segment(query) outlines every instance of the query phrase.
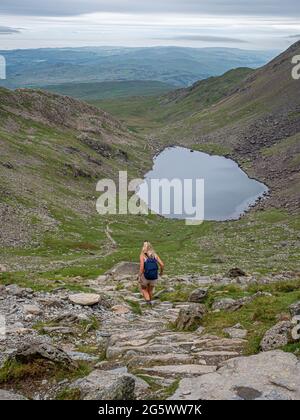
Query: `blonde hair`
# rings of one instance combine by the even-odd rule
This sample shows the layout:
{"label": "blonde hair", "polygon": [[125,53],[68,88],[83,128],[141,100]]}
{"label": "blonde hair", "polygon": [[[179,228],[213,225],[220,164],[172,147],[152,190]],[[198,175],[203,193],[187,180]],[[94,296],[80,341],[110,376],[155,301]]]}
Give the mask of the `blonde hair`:
{"label": "blonde hair", "polygon": [[153,247],[149,241],[145,241],[142,248],[141,253],[141,254],[146,255],[151,258],[157,258],[157,255]]}

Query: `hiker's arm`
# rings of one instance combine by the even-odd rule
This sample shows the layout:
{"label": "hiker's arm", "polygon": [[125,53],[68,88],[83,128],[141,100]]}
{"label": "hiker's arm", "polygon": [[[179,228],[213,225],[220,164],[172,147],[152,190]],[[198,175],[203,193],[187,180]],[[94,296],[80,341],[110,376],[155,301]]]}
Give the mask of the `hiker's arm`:
{"label": "hiker's arm", "polygon": [[160,274],[162,277],[164,269],[164,264],[158,255],[157,256],[157,260],[160,267]]}
{"label": "hiker's arm", "polygon": [[140,255],[140,263],[139,276],[141,276],[144,272],[144,259],[143,255]]}

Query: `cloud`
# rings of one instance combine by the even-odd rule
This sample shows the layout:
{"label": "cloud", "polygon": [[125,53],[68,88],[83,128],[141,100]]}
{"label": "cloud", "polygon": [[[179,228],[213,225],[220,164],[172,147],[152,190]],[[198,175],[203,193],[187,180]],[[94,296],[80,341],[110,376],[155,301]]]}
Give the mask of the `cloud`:
{"label": "cloud", "polygon": [[0,9],[0,13],[13,15],[44,16],[72,16],[90,13],[104,12],[115,13],[154,13],[158,14],[171,13],[198,14],[242,15],[251,15],[288,16],[293,17],[300,16],[300,4],[299,0],[287,0],[283,2],[280,0],[254,0],[250,1],[246,0],[171,0],[43,0],[1,0]]}
{"label": "cloud", "polygon": [[20,33],[21,31],[19,29],[15,28],[8,27],[4,26],[0,26],[0,35],[5,34],[9,34]]}
{"label": "cloud", "polygon": [[[219,36],[212,36],[206,35],[208,36],[202,35],[178,35],[180,36],[176,36],[168,38],[167,39],[167,40],[171,41],[193,41],[210,42],[214,43],[218,42],[225,43],[248,43],[248,41],[236,38],[225,37]],[[166,40],[164,37],[163,40]]]}

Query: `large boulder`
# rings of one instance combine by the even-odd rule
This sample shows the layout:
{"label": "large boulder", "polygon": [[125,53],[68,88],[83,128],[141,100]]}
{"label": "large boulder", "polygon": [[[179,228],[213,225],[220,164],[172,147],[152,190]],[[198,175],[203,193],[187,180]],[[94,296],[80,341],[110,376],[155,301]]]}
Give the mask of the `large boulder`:
{"label": "large boulder", "polygon": [[203,301],[207,296],[208,292],[208,289],[204,288],[200,288],[195,290],[190,294],[189,298],[189,302],[199,303]]}
{"label": "large boulder", "polygon": [[204,305],[200,304],[190,304],[190,305],[181,309],[176,320],[175,325],[177,329],[182,330],[190,330],[195,329],[200,326],[199,325],[202,319],[206,312],[206,309]]}
{"label": "large boulder", "polygon": [[19,394],[17,394],[13,392],[5,390],[0,390],[0,399],[1,401],[10,400],[26,400],[28,399]]}
{"label": "large boulder", "polygon": [[101,298],[100,295],[92,293],[81,293],[77,294],[74,294],[69,296],[69,300],[74,304],[80,305],[83,306],[92,306],[99,303]]}
{"label": "large boulder", "polygon": [[223,365],[217,372],[193,378],[186,378],[181,381],[178,388],[175,393],[170,399],[173,400],[300,400],[300,363],[295,355],[277,350],[278,351],[264,352],[254,356],[244,357],[240,357],[224,362]]}
{"label": "large boulder", "polygon": [[129,262],[120,262],[105,274],[116,279],[121,279],[133,276],[137,276],[138,275],[140,266],[139,263]]}
{"label": "large boulder", "polygon": [[260,345],[262,350],[265,351],[274,350],[284,346],[293,341],[291,336],[292,324],[290,321],[281,321],[274,326],[266,332],[262,340]]}
{"label": "large boulder", "polygon": [[246,276],[246,274],[242,269],[238,268],[233,268],[229,270],[227,274],[227,277],[231,278],[235,278],[242,277]]}
{"label": "large boulder", "polygon": [[71,358],[60,348],[46,342],[36,342],[34,343],[25,344],[18,349],[10,355],[10,359],[25,364],[30,363],[36,360],[42,359],[62,365],[66,368],[70,367],[75,367],[75,365]]}
{"label": "large boulder", "polygon": [[86,400],[133,400],[135,397],[135,380],[131,375],[100,370],[95,370],[85,378],[79,379],[72,384],[71,388],[80,390],[81,399]]}

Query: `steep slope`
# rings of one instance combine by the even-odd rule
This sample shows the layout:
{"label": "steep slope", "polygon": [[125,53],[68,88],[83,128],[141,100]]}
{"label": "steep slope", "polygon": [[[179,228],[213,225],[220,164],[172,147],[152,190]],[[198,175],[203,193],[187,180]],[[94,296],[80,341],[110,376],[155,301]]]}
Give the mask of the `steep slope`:
{"label": "steep slope", "polygon": [[137,173],[147,159],[139,140],[131,135],[122,124],[104,112],[87,104],[74,99],[40,91],[22,90],[12,91],[0,89],[0,145],[1,149],[0,160],[0,222],[1,226],[0,237],[0,247],[13,247],[23,245],[33,245],[39,242],[39,237],[49,231],[57,228],[64,218],[84,218],[96,215],[95,202],[95,190],[97,181],[103,177],[116,178],[119,169],[128,169],[130,173]]}
{"label": "steep slope", "polygon": [[[204,109],[200,107],[190,107],[190,116],[182,118],[155,132],[152,136],[159,137],[165,141],[190,145],[201,150],[218,150],[235,157],[248,171],[252,176],[257,177],[264,181],[270,186],[272,193],[271,199],[267,201],[267,205],[290,208],[292,210],[299,210],[300,196],[300,141],[300,97],[299,93],[300,81],[292,79],[292,57],[300,54],[300,42],[297,42],[285,52],[260,69],[252,73],[244,80],[237,84],[234,90],[222,97],[219,101]],[[180,91],[177,107],[187,102],[193,93],[186,94],[180,99]],[[201,82],[198,87],[202,93]]]}
{"label": "steep slope", "polygon": [[91,101],[91,103],[109,111],[128,124],[139,130],[145,130],[145,128],[159,126],[169,124],[190,116],[196,112],[206,108],[222,99],[230,94],[232,90],[254,70],[247,68],[239,68],[228,71],[223,75],[202,80],[189,87],[176,90],[162,96],[146,98],[138,97],[114,100]]}

